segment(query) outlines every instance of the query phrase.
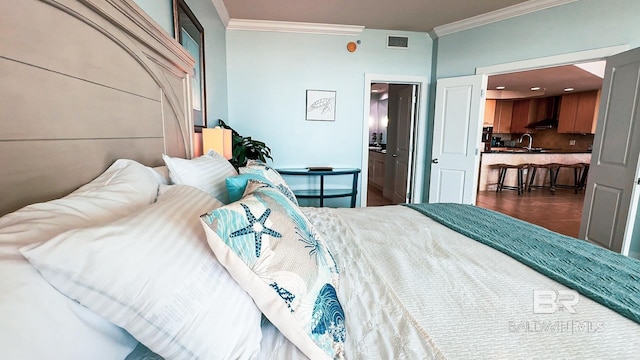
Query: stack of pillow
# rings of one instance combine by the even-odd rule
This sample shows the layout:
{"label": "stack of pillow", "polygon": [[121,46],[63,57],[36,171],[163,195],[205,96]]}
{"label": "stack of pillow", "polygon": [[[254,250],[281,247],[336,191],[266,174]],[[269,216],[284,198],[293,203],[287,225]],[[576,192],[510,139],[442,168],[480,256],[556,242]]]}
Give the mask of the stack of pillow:
{"label": "stack of pillow", "polygon": [[337,297],[338,271],[336,264],[324,241],[299,209],[293,193],[277,171],[260,162],[251,161],[237,173],[231,164],[215,152],[188,161],[163,155],[169,179],[154,172],[156,199],[112,219],[84,225],[58,232],[47,241],[34,243],[19,249],[44,278],[60,292],[126,331],[150,349],[165,358],[253,358],[260,352],[262,314],[309,358],[340,358],[344,353],[345,327],[343,310]]}

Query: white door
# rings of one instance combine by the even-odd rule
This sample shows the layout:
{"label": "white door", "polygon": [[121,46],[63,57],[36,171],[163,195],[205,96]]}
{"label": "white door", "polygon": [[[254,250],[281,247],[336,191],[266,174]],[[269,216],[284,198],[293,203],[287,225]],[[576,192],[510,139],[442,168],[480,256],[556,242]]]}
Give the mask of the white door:
{"label": "white door", "polygon": [[432,152],[429,202],[435,203],[445,202],[456,203],[475,204],[477,192],[476,182],[479,170],[481,133],[480,128],[483,119],[487,78],[486,74],[462,77],[439,79],[436,85],[436,96],[433,143]]}
{"label": "white door", "polygon": [[390,105],[389,110],[395,113],[390,115],[390,121],[388,135],[385,176],[389,181],[390,186],[385,186],[383,192],[384,196],[396,203],[402,203],[409,202],[409,195],[407,191],[410,187],[410,183],[412,176],[412,153],[414,136],[413,136],[415,109],[416,100],[415,99],[416,85],[402,84],[391,84],[389,87]]}
{"label": "white door", "polygon": [[628,256],[638,202],[640,176],[638,172],[638,160],[640,150],[640,48],[609,57],[607,62],[596,131],[580,230],[579,237]]}

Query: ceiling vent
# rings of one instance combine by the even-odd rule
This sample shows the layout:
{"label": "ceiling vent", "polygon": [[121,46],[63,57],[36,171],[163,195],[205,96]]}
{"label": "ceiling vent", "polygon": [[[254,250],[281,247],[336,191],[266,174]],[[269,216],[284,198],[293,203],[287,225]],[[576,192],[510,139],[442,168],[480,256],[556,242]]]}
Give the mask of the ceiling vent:
{"label": "ceiling vent", "polygon": [[408,49],[408,37],[400,36],[395,36],[389,35],[387,38],[387,48],[404,49]]}

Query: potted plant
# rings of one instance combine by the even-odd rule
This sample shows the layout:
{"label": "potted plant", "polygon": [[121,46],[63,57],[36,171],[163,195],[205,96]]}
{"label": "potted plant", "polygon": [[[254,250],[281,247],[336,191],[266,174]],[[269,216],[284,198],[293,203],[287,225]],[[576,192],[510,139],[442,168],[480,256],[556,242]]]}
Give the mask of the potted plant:
{"label": "potted plant", "polygon": [[245,137],[241,135],[219,118],[219,126],[232,131],[232,157],[229,161],[236,169],[245,165],[249,159],[258,160],[266,163],[268,159],[273,160],[271,153],[271,149],[263,142],[255,140],[250,137]]}

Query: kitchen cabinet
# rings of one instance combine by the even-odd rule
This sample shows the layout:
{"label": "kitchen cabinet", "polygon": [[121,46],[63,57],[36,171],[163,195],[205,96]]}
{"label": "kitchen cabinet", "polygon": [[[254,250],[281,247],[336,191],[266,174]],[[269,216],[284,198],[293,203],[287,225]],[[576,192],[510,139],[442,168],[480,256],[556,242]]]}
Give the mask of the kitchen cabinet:
{"label": "kitchen cabinet", "polygon": [[600,91],[588,91],[578,93],[570,94],[562,96],[558,118],[558,124],[557,133],[571,133],[594,134],[597,119]]}
{"label": "kitchen cabinet", "polygon": [[511,121],[512,117],[513,101],[509,100],[501,100],[490,99],[486,100],[484,121],[483,122],[483,126],[493,126],[493,134],[500,133],[504,134],[511,132]]}
{"label": "kitchen cabinet", "polygon": [[512,118],[511,122],[510,133],[521,134],[526,133],[529,131],[526,127],[527,125],[535,120],[536,109],[537,103],[536,99],[527,99],[523,100],[517,100],[513,102]]}
{"label": "kitchen cabinet", "polygon": [[485,110],[483,124],[484,127],[491,126],[495,125],[494,124],[496,111],[496,102],[498,102],[494,99],[487,99],[485,103]]}
{"label": "kitchen cabinet", "polygon": [[514,101],[506,100],[498,100],[496,104],[495,112],[494,121],[493,133],[511,133],[512,116],[513,108]]}
{"label": "kitchen cabinet", "polygon": [[532,130],[526,127],[526,126],[532,123],[553,117],[554,100],[555,101],[554,97],[545,97],[543,98],[534,98],[514,101],[513,106],[511,125],[511,133],[520,134],[528,133]]}
{"label": "kitchen cabinet", "polygon": [[375,151],[369,151],[369,162],[368,166],[369,174],[369,183],[375,187],[381,190],[384,188],[385,176],[385,162],[386,154]]}

